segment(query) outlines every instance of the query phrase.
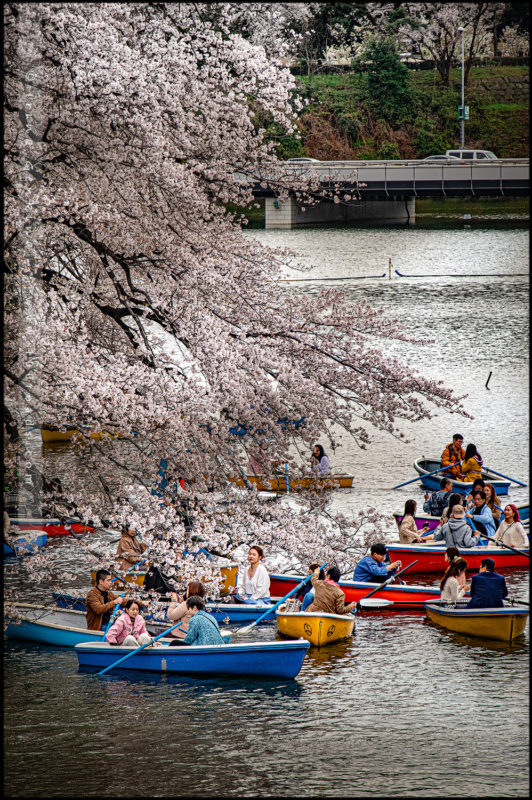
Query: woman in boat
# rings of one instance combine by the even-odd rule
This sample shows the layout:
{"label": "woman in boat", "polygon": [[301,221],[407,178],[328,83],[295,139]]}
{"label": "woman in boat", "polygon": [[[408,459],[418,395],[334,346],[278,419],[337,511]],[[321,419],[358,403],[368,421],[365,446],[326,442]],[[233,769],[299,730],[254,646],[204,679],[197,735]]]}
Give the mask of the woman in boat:
{"label": "woman in boat", "polygon": [[502,511],[496,507],[501,505],[501,502],[495,491],[493,485],[489,483],[485,483],[484,490],[486,505],[490,508],[496,527],[500,524]]}
{"label": "woman in boat", "polygon": [[468,565],[464,558],[459,557],[452,560],[443,577],[440,584],[441,600],[447,603],[456,603],[470,589],[470,585],[465,583],[465,578]]}
{"label": "woman in boat", "polygon": [[146,549],[146,545],[140,542],[137,537],[135,529],[126,525],[122,527],[121,538],[119,542],[116,554],[116,563],[118,567],[124,570],[128,570],[133,565],[142,560],[142,554]]}
{"label": "woman in boat", "polygon": [[125,611],[108,630],[105,636],[106,641],[112,645],[120,645],[137,647],[141,645],[151,643],[151,638],[146,629],[146,625],[144,620],[140,613],[139,603],[135,600],[131,599],[125,603]]}
{"label": "woman in boat", "polygon": [[331,467],[329,459],[325,453],[323,447],[320,445],[315,445],[311,459],[311,470],[319,477],[331,474]]}
{"label": "woman in boat", "polygon": [[466,448],[464,460],[461,466],[461,470],[463,476],[462,480],[466,482],[473,481],[477,478],[482,478],[482,474],[481,470],[483,461],[474,444],[470,443]]}
{"label": "woman in boat", "polygon": [[245,569],[239,571],[237,586],[233,592],[233,596],[236,601],[252,604],[267,604],[271,603],[270,592],[270,579],[267,570],[261,562],[264,557],[264,550],[259,546],[255,545],[250,548],[248,554],[248,558],[249,566]]}
{"label": "woman in boat", "polygon": [[420,534],[428,532],[430,524],[426,523],[421,530],[417,529],[415,521],[415,513],[417,509],[417,504],[415,500],[409,498],[405,504],[404,515],[399,530],[399,538],[401,543],[424,543],[429,540],[432,540],[432,535],[423,537]]}
{"label": "woman in boat", "polygon": [[449,498],[449,502],[448,506],[444,510],[440,522],[440,527],[448,521],[451,515],[453,509],[456,504],[461,504],[462,496],[458,493],[452,493]]}
{"label": "woman in boat", "polygon": [[484,492],[485,481],[481,478],[476,478],[473,482],[473,484],[464,504],[466,508],[470,509],[469,508],[473,503],[473,493],[479,490]]}
{"label": "woman in boat", "polygon": [[518,509],[514,504],[507,504],[504,509],[504,519],[501,521],[494,538],[503,544],[518,548],[529,548],[529,542],[527,534],[520,520]]}
{"label": "woman in boat", "polygon": [[205,587],[201,581],[190,581],[187,586],[185,598],[178,596],[176,592],[171,592],[171,601],[167,610],[167,618],[173,625],[180,621],[182,622],[181,626],[168,634],[168,638],[172,639],[170,645],[178,645],[182,643],[188,631],[190,619],[193,615],[191,610],[187,606],[186,600],[190,597],[197,596],[204,598],[205,594]]}

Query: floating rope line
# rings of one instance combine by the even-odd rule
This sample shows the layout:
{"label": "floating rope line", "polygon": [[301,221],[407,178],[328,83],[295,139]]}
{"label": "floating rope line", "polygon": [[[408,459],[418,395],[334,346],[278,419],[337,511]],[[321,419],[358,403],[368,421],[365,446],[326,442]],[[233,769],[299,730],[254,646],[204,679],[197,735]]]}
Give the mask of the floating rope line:
{"label": "floating rope line", "polygon": [[470,277],[528,277],[528,273],[486,273],[464,274],[447,274],[435,273],[420,275],[405,275],[401,273],[395,268],[395,273],[401,277],[411,278],[410,277],[420,278],[443,277],[459,278]]}
{"label": "floating rope line", "polygon": [[291,279],[280,279],[279,282],[290,282],[313,281],[337,281],[348,280],[371,279],[378,279],[386,277],[386,273],[382,275],[362,276],[329,277],[315,277],[311,278]]}

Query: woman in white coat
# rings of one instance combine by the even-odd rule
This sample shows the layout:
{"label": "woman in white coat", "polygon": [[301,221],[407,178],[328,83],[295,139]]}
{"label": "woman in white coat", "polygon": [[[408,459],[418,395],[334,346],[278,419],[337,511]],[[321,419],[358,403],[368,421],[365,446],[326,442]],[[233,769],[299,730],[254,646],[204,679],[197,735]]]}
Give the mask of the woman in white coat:
{"label": "woman in white coat", "polygon": [[239,572],[236,590],[234,592],[234,598],[242,602],[256,604],[267,604],[271,603],[270,592],[270,579],[267,570],[261,562],[264,557],[264,552],[260,546],[255,545],[250,548],[248,554],[248,558],[249,566]]}

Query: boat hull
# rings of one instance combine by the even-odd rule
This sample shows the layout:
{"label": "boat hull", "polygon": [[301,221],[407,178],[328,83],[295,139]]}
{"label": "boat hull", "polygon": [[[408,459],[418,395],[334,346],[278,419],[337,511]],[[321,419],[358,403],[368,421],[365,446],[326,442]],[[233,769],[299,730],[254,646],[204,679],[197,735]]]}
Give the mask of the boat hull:
{"label": "boat hull", "polygon": [[243,487],[249,484],[255,485],[258,491],[281,493],[296,492],[307,490],[317,491],[334,490],[341,488],[352,488],[354,477],[350,475],[339,474],[323,477],[307,476],[300,478],[293,478],[288,480],[288,487],[286,478],[281,476],[273,476],[269,477],[256,475],[237,476],[230,476],[229,480],[239,486]]}
{"label": "boat hull", "polygon": [[355,617],[351,615],[341,615],[325,613],[301,612],[284,613],[284,603],[276,613],[277,627],[282,635],[297,639],[302,637],[316,647],[320,647],[348,637],[352,635],[355,623]]}
{"label": "boat hull", "polygon": [[62,521],[58,519],[53,519],[26,517],[9,516],[10,524],[16,526],[18,530],[22,531],[29,530],[40,530],[47,533],[48,537],[55,536],[65,536],[70,534],[64,525],[68,525],[74,533],[78,534],[95,531],[94,527],[71,520]]}
{"label": "boat hull", "polygon": [[[431,600],[440,598],[439,586],[430,587],[411,584],[389,584],[374,595],[377,599],[392,601],[394,605],[387,607],[391,610],[412,609],[424,610],[424,605]],[[346,603],[357,602],[367,595],[374,589],[378,588],[381,584],[369,582],[340,580],[339,585],[345,595]],[[279,575],[271,574],[270,579],[270,590],[271,596],[283,597],[302,580],[302,576]]]}
{"label": "boat hull", "polygon": [[428,618],[439,625],[450,630],[476,637],[506,641],[510,641],[524,632],[529,613],[528,608],[510,607],[487,609],[472,609],[426,604],[426,613]]}
{"label": "boat hull", "polygon": [[[295,678],[301,668],[305,654],[310,645],[306,640],[282,642],[266,642],[182,647],[156,646],[147,648],[135,654],[121,664],[116,670],[134,670],[180,674],[191,676],[201,676],[205,675],[268,678]],[[82,643],[75,646],[80,667],[91,669],[102,669],[113,664],[119,659],[131,651],[131,648],[110,646],[105,643]]]}
{"label": "boat hull", "polygon": [[43,443],[56,442],[67,442],[71,441],[73,437],[82,432],[84,436],[94,440],[101,440],[105,438],[113,438],[121,435],[107,430],[101,431],[91,431],[90,428],[78,428],[74,426],[65,426],[66,430],[63,431],[53,426],[43,425],[41,428],[41,435]]}
{"label": "boat hull", "polygon": [[[425,487],[432,491],[439,490],[441,480],[444,474],[441,470],[431,475],[426,474],[437,469],[441,464],[440,459],[433,458],[429,459],[420,458],[415,460],[413,466],[420,476],[420,480]],[[489,470],[482,468],[482,478],[487,482],[491,483],[499,496],[508,494],[509,488],[512,482],[500,478]],[[468,494],[472,487],[473,481],[467,482],[457,480],[449,475],[452,479],[453,485],[452,492],[463,494]]]}
{"label": "boat hull", "polygon": [[[225,567],[221,567],[220,571],[223,579],[223,583],[219,590],[228,592],[236,586],[237,575],[238,571],[238,564],[232,564]],[[143,586],[145,578],[146,572],[142,571],[136,571],[122,577],[120,579],[130,583],[135,584],[139,586]],[[96,570],[91,570],[91,576],[92,586],[96,585]],[[204,581],[203,577],[198,579]],[[179,575],[176,579],[179,580]]]}
{"label": "boat hull", "polygon": [[[446,547],[445,543],[435,545],[430,543],[424,544],[405,544],[394,542],[386,544],[387,551],[392,562],[398,560],[402,562],[403,567],[416,560],[418,562],[409,568],[409,573],[428,573],[435,572],[443,574],[447,566],[445,559]],[[489,557],[495,561],[495,569],[507,569],[529,565],[530,561],[528,556],[529,550],[523,550],[523,555],[501,547],[478,546],[470,548],[458,548],[461,557],[467,561],[468,570],[479,569],[483,558]]]}
{"label": "boat hull", "polygon": [[21,533],[12,537],[11,540],[13,546],[11,546],[4,541],[4,556],[25,555],[31,555],[46,544],[47,540],[47,533],[39,530],[28,530],[24,533]]}

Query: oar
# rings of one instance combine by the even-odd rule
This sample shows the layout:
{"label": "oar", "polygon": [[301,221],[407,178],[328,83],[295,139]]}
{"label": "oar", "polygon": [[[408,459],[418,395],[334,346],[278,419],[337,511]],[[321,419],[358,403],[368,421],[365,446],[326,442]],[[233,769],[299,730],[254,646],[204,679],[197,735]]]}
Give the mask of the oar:
{"label": "oar", "polygon": [[[104,634],[104,638],[107,633],[109,629],[114,622],[119,608],[120,606],[120,600],[119,600],[116,605],[112,614],[109,619],[109,621],[106,628]],[[120,595],[120,599],[124,598],[124,592]]]}
{"label": "oar", "polygon": [[417,563],[417,559],[408,565],[395,575],[392,575],[385,581],[375,589],[370,592],[359,600],[356,605],[356,610],[358,611],[362,609],[361,602],[370,597],[382,589],[392,581],[396,577],[404,572],[416,563]]}
{"label": "oar", "polygon": [[[301,582],[276,603],[273,607],[267,609],[265,613],[252,623],[249,625],[239,629],[234,632],[235,636],[241,633],[246,633],[253,629],[257,624],[270,614],[292,595],[298,591],[307,581],[311,579],[313,573],[311,573]],[[325,562],[320,568],[320,570],[325,568],[328,562]]]}
{"label": "oar", "polygon": [[172,627],[162,632],[155,637],[149,642],[133,650],[112,664],[108,666],[96,674],[102,675],[126,660],[135,654],[139,652],[147,647],[152,645],[156,641],[161,638],[162,638],[175,629],[183,624],[183,621],[178,623]]}
{"label": "oar", "polygon": [[[146,563],[146,559],[144,559],[131,566],[125,573],[125,575],[127,575],[132,572],[135,568],[145,563]],[[112,583],[116,580],[120,580],[122,579],[115,575],[112,579]]]}
{"label": "oar", "polygon": [[527,484],[512,478],[496,471],[484,465],[483,469],[492,473],[507,480],[509,480],[515,483],[524,487],[528,486],[527,485]]}
{"label": "oar", "polygon": [[512,547],[506,544],[501,541],[489,536],[486,534],[484,534],[484,537],[493,542],[499,545],[516,553],[524,556],[530,559],[530,555],[518,549]]}
{"label": "oar", "polygon": [[289,490],[288,471],[288,462],[286,462],[285,467],[285,471],[286,487],[286,491],[287,495],[289,494]]}
{"label": "oar", "polygon": [[452,464],[445,467],[439,466],[436,470],[420,475],[410,480],[392,487],[392,489],[396,489],[421,479],[430,475],[432,475],[444,469],[446,470],[461,463],[460,462],[456,462]]}

